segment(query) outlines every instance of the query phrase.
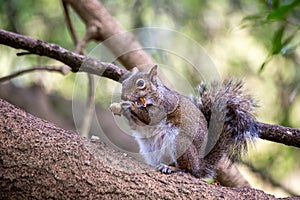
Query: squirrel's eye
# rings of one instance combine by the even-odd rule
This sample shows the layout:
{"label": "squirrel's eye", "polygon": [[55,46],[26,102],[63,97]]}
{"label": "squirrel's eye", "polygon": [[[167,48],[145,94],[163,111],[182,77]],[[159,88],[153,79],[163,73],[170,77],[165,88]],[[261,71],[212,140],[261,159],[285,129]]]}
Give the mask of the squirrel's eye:
{"label": "squirrel's eye", "polygon": [[142,79],[138,79],[136,82],[137,87],[141,89],[143,89],[145,86],[145,81]]}

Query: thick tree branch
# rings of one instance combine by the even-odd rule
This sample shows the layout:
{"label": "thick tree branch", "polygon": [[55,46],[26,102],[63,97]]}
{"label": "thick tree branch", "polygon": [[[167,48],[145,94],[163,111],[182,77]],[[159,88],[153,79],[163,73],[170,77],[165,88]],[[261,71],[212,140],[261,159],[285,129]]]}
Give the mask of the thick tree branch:
{"label": "thick tree branch", "polygon": [[275,142],[281,143],[286,145],[293,146],[300,148],[300,130],[298,129],[286,127],[278,125],[268,124],[260,122],[258,122],[258,125],[260,129],[260,138],[263,139]]}
{"label": "thick tree branch", "polygon": [[229,188],[208,184],[186,173],[177,173],[169,175],[162,174],[154,169],[139,162],[124,154],[113,150],[100,141],[92,143],[83,139],[75,133],[61,129],[50,123],[35,117],[27,113],[0,99],[0,199],[43,199],[47,198],[54,199],[120,199],[124,198],[133,199],[147,198],[152,199],[247,199],[276,199],[274,196],[266,194],[261,191],[249,188]]}
{"label": "thick tree branch", "polygon": [[17,49],[22,49],[34,54],[42,56],[46,56],[52,58],[61,62],[69,66],[72,70],[74,72],[82,71],[112,79],[120,82],[122,81],[121,77],[127,73],[128,71],[117,66],[111,63],[107,63],[98,61],[94,59],[81,55],[75,53],[67,50],[63,48],[58,45],[49,43],[22,35],[3,30],[0,29],[0,43]]}
{"label": "thick tree branch", "polygon": [[118,57],[118,59],[127,69],[131,69],[136,66],[143,71],[147,70],[147,64],[151,64],[154,63],[153,59],[144,51],[141,46],[136,40],[134,35],[129,33],[123,35],[122,33],[128,32],[109,14],[109,13],[103,5],[97,0],[62,0],[72,6],[72,7],[79,15],[85,23],[88,29],[93,30],[92,38],[98,41],[103,41],[107,39],[117,35],[117,34],[122,34],[121,37],[115,37],[108,42],[103,43]]}

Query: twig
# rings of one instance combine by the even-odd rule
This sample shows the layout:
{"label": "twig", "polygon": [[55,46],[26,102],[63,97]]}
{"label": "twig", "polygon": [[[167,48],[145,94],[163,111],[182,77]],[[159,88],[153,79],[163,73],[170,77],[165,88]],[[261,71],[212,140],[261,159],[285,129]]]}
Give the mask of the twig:
{"label": "twig", "polygon": [[74,44],[78,44],[79,40],[74,28],[69,12],[68,7],[66,2],[62,0],[63,8],[64,8],[64,12],[67,24],[69,28]]}
{"label": "twig", "polygon": [[12,79],[16,77],[24,74],[27,73],[35,71],[44,71],[57,72],[62,74],[63,75],[67,74],[68,72],[69,71],[65,69],[67,68],[62,67],[46,66],[37,66],[27,69],[18,71],[11,74],[7,76],[0,78],[0,82],[4,82]]}
{"label": "twig", "polygon": [[85,34],[82,40],[80,40],[77,44],[76,42],[76,47],[74,51],[81,54],[82,52],[83,54],[83,50],[88,42],[93,39],[96,31],[96,28],[92,25],[90,26],[88,26]]}
{"label": "twig", "polygon": [[93,117],[94,112],[95,98],[95,90],[94,83],[95,81],[93,75],[89,74],[88,73],[88,77],[89,87],[88,96],[86,108],[83,121],[81,128],[81,134],[82,136],[87,138],[89,134],[90,129]]}

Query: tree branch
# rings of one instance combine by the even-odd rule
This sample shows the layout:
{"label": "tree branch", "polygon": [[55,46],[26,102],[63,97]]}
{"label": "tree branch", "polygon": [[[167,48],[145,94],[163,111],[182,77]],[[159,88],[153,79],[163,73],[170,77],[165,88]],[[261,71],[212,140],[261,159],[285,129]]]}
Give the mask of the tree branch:
{"label": "tree branch", "polygon": [[[62,0],[69,4],[79,15],[85,23],[88,29],[93,30],[92,38],[98,41],[103,41],[115,35],[127,32],[109,13],[103,5],[97,0]],[[145,65],[154,63],[153,59],[144,51],[141,46],[136,40],[133,34],[128,33],[123,35],[120,37],[116,37],[108,42],[104,43],[118,58],[118,59],[126,69],[131,69],[134,67],[138,67],[142,71],[148,70]],[[124,54],[124,48],[127,51]]]}
{"label": "tree branch", "polygon": [[94,75],[88,74],[88,85],[89,91],[88,89],[88,94],[85,111],[84,116],[85,116],[82,123],[80,130],[81,130],[80,132],[81,136],[88,138],[89,136],[90,129],[92,124],[93,117],[95,105],[95,80],[93,76]]}
{"label": "tree branch", "polygon": [[58,45],[49,43],[18,34],[3,30],[0,29],[0,43],[17,49],[21,49],[26,50],[32,54],[49,57],[59,61],[69,66],[73,72],[81,71],[112,79],[113,80],[121,82],[122,81],[121,77],[127,73],[128,71],[117,66],[111,63],[107,63],[98,61],[94,59],[69,51],[63,48]]}
{"label": "tree branch", "polygon": [[249,188],[229,188],[208,184],[186,173],[177,173],[169,175],[162,174],[154,169],[124,154],[110,148],[102,142],[98,140],[92,143],[83,139],[74,132],[63,130],[48,122],[35,117],[0,99],[0,199],[43,199],[47,198],[60,199],[126,199],[175,199],[179,198],[186,199],[250,199],[277,199],[273,196],[266,194],[262,191]]}
{"label": "tree branch", "polygon": [[71,19],[69,12],[68,6],[66,2],[64,1],[62,1],[62,6],[63,4],[64,11],[66,22],[69,28],[70,33],[74,44],[78,44],[79,40],[74,27],[72,22]]}
{"label": "tree branch", "polygon": [[31,68],[18,71],[11,74],[7,76],[2,77],[0,78],[0,82],[4,82],[12,79],[23,74],[28,73],[35,71],[42,71],[57,72],[62,74],[63,75],[67,74],[68,70],[67,70],[63,67],[47,66],[36,66]]}
{"label": "tree branch", "polygon": [[263,139],[275,142],[280,143],[291,146],[294,146],[300,148],[300,130],[298,129],[286,127],[278,125],[268,124],[260,122],[258,122],[258,124],[260,131],[260,138]]}

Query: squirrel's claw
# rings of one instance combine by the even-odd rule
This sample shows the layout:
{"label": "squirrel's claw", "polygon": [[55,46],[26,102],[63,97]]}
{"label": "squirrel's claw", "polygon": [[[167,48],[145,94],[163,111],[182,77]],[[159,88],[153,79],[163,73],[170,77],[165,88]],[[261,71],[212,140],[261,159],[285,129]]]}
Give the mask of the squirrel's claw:
{"label": "squirrel's claw", "polygon": [[162,163],[160,163],[160,164],[156,166],[156,169],[162,172],[162,173],[169,174],[177,172],[182,172],[184,171],[176,167],[167,165]]}

